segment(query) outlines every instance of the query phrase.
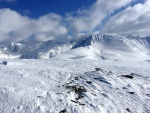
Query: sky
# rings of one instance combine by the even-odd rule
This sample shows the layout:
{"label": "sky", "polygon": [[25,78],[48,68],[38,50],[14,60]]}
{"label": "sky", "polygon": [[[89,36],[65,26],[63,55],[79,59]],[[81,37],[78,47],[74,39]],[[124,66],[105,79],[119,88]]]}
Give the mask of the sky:
{"label": "sky", "polygon": [[1,3],[0,8],[9,8],[18,12],[24,15],[26,15],[30,17],[31,18],[39,18],[39,17],[51,12],[52,13],[56,13],[62,16],[66,15],[64,14],[68,12],[73,12],[78,10],[79,9],[84,7],[88,7],[96,1],[97,0],[43,0],[45,1],[41,0],[36,0],[36,2],[33,0],[0,0],[0,1],[4,1],[2,2]]}
{"label": "sky", "polygon": [[94,33],[112,34],[127,35],[137,35],[146,36],[150,35],[150,0],[42,0],[36,0],[38,1],[30,0],[0,0],[0,41],[18,41],[26,39],[33,39],[41,41],[54,40],[64,41],[69,40],[75,40],[79,39],[84,36]]}

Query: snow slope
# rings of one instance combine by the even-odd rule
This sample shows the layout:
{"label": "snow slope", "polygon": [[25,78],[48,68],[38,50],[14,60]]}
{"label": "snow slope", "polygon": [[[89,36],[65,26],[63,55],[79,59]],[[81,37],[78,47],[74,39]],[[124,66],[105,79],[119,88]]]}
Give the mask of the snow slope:
{"label": "snow slope", "polygon": [[48,41],[47,41],[41,44],[38,48],[31,50],[29,50],[23,53],[20,57],[20,58],[31,59],[48,59],[58,54],[69,50],[73,47],[75,43],[63,42],[55,42],[50,40]]}
{"label": "snow slope", "polygon": [[[84,59],[64,60],[54,60],[53,58],[48,60],[27,60],[13,59],[7,60],[9,65],[4,65],[0,64],[0,113],[150,113],[150,77],[149,73],[150,61],[124,61],[102,60],[88,60]],[[1,62],[7,59],[0,59],[0,63]],[[131,78],[124,77],[123,75],[127,75]]]}
{"label": "snow slope", "polygon": [[63,54],[57,56],[57,58],[73,59],[76,58],[97,59],[101,59],[108,60],[106,59],[121,60],[135,60],[139,59],[144,60],[149,59],[150,51],[150,37],[132,37],[134,36],[125,37],[117,35],[109,35],[95,34],[87,37],[86,37],[78,42],[71,50]]}
{"label": "snow slope", "polygon": [[33,59],[39,59],[39,58],[43,59],[47,59],[52,57],[62,52],[63,52],[67,51],[73,47],[75,43],[73,41],[72,43],[68,42],[58,42],[50,41],[50,40],[45,42],[41,42],[33,40],[24,40],[20,41],[15,43],[16,42],[4,42],[0,43],[0,58],[16,58]]}

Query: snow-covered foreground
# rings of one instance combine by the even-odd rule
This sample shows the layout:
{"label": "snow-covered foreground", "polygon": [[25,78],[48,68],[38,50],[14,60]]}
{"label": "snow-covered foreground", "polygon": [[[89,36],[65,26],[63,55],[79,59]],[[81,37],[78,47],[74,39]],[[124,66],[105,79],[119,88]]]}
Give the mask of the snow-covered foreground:
{"label": "snow-covered foreground", "polygon": [[[4,65],[0,64],[0,113],[129,113],[150,113],[150,61],[127,61],[93,60],[85,60],[81,59],[67,60],[49,59],[51,60],[27,60],[12,59],[8,60],[8,65]],[[4,61],[4,59],[0,59],[0,62]]]}

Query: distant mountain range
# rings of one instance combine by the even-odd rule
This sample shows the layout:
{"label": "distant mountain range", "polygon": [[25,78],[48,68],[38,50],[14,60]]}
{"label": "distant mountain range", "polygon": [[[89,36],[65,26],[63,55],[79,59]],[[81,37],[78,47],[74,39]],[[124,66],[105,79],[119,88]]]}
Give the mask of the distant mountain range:
{"label": "distant mountain range", "polygon": [[75,43],[67,42],[58,42],[50,41],[50,40],[45,42],[41,42],[30,40],[24,40],[16,43],[12,42],[6,42],[0,43],[0,58],[16,58],[33,59],[41,59],[39,58],[47,59],[52,57],[58,54],[69,50],[73,47]]}
{"label": "distant mountain range", "polygon": [[150,36],[145,37],[135,36],[128,36],[126,37],[118,35],[110,35],[96,34],[92,34],[94,35],[90,35],[83,38],[77,42],[58,42],[52,41],[50,40],[45,42],[41,42],[30,40],[26,40],[15,43],[13,42],[6,42],[0,43],[0,58],[12,58],[33,59],[48,59],[54,57],[61,59],[61,58],[72,59],[76,58],[97,59],[104,59],[102,60],[112,59],[116,60],[117,59],[149,59],[150,55]]}

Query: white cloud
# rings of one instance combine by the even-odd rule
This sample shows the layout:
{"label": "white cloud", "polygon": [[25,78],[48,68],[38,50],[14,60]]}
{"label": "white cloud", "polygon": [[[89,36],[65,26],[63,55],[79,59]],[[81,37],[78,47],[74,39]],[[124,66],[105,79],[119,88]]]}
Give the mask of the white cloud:
{"label": "white cloud", "polygon": [[[75,34],[78,34],[80,32],[86,32],[90,33],[93,32],[96,27],[100,25],[103,19],[105,18],[111,13],[115,10],[124,6],[130,3],[133,0],[97,0],[89,9],[79,10],[74,14],[67,14],[67,16],[66,20],[69,21],[69,30]],[[71,16],[73,15],[78,15],[76,16]]]}
{"label": "white cloud", "polygon": [[27,17],[23,17],[16,12],[9,9],[0,9],[0,40],[5,40],[9,39],[12,33],[20,29],[25,26],[29,23],[29,19]]}
{"label": "white cloud", "polygon": [[[41,17],[37,20],[34,22],[35,27],[36,26],[35,30],[36,28],[35,34],[37,38],[37,39],[41,40],[39,39],[43,40],[54,39],[62,36],[66,34],[67,32],[67,31],[66,27],[63,26],[62,21],[62,17],[56,14],[48,14],[46,15]],[[43,38],[39,37],[42,35]]]}
{"label": "white cloud", "polygon": [[[86,9],[79,9],[78,11],[66,14],[65,18],[57,14],[51,13],[45,15],[40,17],[37,19],[32,19],[26,16],[24,16],[15,11],[8,9],[0,9],[0,41],[9,40],[17,41],[31,37],[35,37],[38,40],[48,40],[52,39],[57,40],[65,39],[62,37],[66,37],[66,39],[70,39],[74,37],[75,35],[78,39],[79,38],[88,34],[92,33],[98,33],[97,29],[102,23],[105,18],[109,17],[110,13],[112,13],[116,10],[126,6],[130,4],[130,3],[135,0],[97,0],[93,5]],[[129,34],[148,34],[150,31],[150,22],[149,24],[150,16],[150,1],[148,0],[143,4],[136,4],[135,6],[126,8],[124,11],[118,13],[112,17],[110,17],[110,19],[106,24],[104,28],[101,32],[112,33],[116,33],[120,34],[124,33]],[[96,28],[96,32],[95,31]]]}
{"label": "white cloud", "polygon": [[113,33],[129,35],[129,34],[136,35],[150,35],[150,0],[146,0],[144,4],[139,3],[132,7],[129,7],[125,10],[117,14],[111,18],[110,19],[106,25],[105,26],[105,27],[101,32]]}
{"label": "white cloud", "polygon": [[13,11],[9,9],[0,9],[0,41],[7,40],[20,40],[25,39],[31,36],[35,36],[36,39],[41,40],[47,40],[51,39],[58,38],[66,34],[67,33],[67,29],[63,26],[61,20],[62,22],[62,17],[56,14],[51,13],[43,16],[38,19],[34,20],[27,17],[21,15],[15,11]]}

